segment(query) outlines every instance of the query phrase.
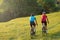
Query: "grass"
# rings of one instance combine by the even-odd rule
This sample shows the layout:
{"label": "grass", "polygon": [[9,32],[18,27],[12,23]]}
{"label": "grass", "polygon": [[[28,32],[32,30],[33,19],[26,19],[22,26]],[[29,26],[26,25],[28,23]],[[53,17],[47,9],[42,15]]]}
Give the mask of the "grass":
{"label": "grass", "polygon": [[41,15],[37,15],[36,17],[38,22],[38,26],[36,28],[36,35],[32,37],[34,38],[32,39],[31,39],[30,32],[29,19],[29,17],[18,18],[11,20],[7,22],[1,22],[0,25],[0,40],[56,40],[60,40],[60,12],[57,12],[53,13],[47,14],[48,17],[50,22],[48,25],[48,35],[46,36],[42,36],[41,31],[42,31],[41,28],[42,28],[41,23]]}

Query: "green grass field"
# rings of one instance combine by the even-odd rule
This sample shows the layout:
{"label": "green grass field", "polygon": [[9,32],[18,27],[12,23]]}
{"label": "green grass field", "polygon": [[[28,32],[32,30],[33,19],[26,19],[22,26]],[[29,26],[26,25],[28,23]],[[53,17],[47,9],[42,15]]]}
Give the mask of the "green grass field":
{"label": "green grass field", "polygon": [[36,17],[38,22],[38,26],[36,28],[36,35],[32,38],[34,39],[31,39],[30,32],[29,19],[29,17],[18,18],[11,20],[7,22],[0,22],[0,40],[60,40],[60,12],[56,12],[52,13],[46,15],[48,16],[50,23],[48,25],[48,35],[46,36],[42,36],[42,34],[41,30],[42,32],[41,27],[42,29],[41,22],[41,15],[37,15]]}

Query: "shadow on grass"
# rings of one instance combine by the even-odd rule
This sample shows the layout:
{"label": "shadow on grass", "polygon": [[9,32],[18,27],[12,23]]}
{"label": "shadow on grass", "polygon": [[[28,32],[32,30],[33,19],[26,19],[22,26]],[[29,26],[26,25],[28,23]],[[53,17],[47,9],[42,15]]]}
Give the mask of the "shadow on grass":
{"label": "shadow on grass", "polygon": [[58,40],[60,37],[60,32],[58,32],[50,35],[51,39],[57,39]]}
{"label": "shadow on grass", "polygon": [[43,34],[39,34],[34,36],[32,36],[32,40],[33,39],[39,40],[37,39],[44,40],[59,40],[60,38],[60,32],[56,32],[58,33],[50,34],[48,33],[47,35]]}

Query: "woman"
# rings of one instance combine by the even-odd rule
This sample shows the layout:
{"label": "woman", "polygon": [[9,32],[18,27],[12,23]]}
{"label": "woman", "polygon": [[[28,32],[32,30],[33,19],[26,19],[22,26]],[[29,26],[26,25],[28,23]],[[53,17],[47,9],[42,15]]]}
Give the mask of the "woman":
{"label": "woman", "polygon": [[43,33],[47,33],[47,23],[49,23],[48,16],[47,18],[46,12],[42,12],[41,22],[42,24],[42,31]]}

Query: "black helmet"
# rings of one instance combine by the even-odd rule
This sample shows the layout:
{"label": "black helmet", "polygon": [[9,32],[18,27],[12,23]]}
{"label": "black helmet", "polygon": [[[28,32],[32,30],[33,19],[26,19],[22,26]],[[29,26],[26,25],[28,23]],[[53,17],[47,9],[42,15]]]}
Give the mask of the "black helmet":
{"label": "black helmet", "polygon": [[31,16],[34,16],[34,13],[32,13]]}

